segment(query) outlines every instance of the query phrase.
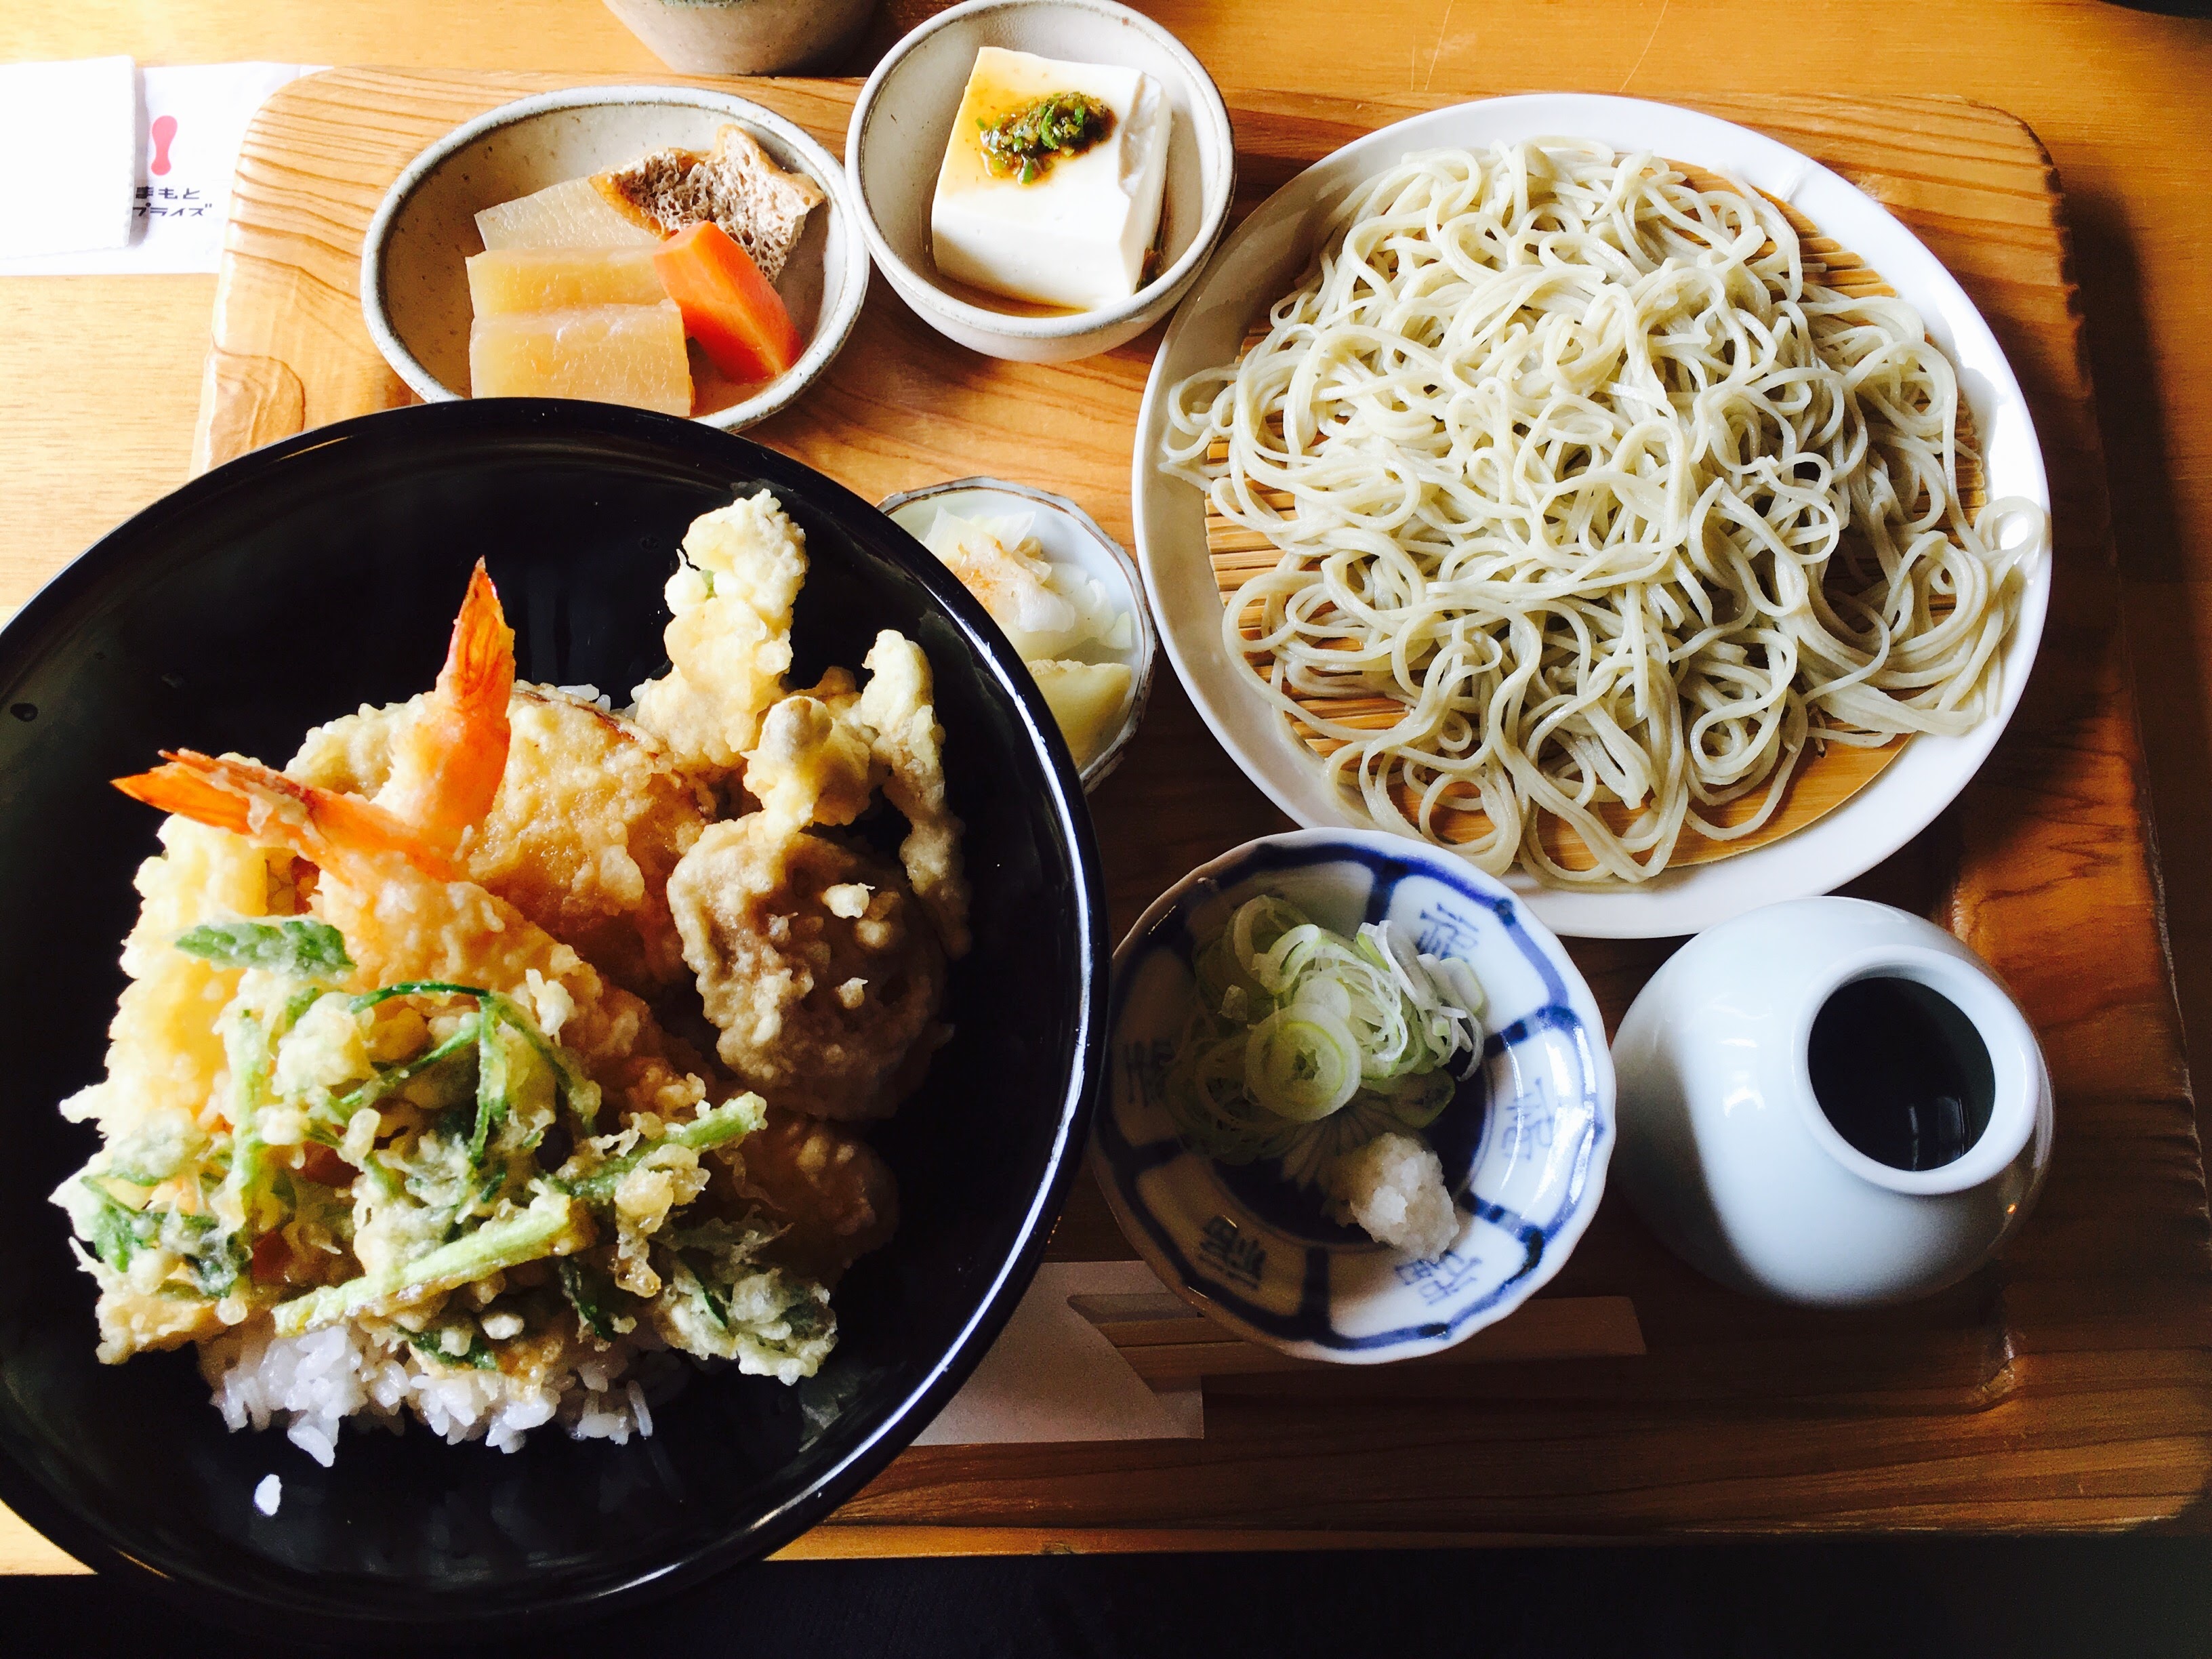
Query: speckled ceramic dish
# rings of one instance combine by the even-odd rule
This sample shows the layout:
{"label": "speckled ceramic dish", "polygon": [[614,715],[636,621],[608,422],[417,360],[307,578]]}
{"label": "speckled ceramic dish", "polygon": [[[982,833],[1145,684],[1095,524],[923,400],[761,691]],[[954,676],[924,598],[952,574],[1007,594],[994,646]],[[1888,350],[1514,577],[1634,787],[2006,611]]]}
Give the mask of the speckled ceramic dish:
{"label": "speckled ceramic dish", "polygon": [[[1133,450],[1132,501],[1135,545],[1161,624],[1165,653],[1202,717],[1250,780],[1296,821],[1311,826],[1366,827],[1372,820],[1267,702],[1245,661],[1224,648],[1217,574],[1208,554],[1203,494],[1160,469],[1173,388],[1189,374],[1235,359],[1249,326],[1300,277],[1329,216],[1353,190],[1413,152],[1571,136],[1717,169],[1793,206],[1872,266],[1922,313],[1931,339],[1953,359],[1981,442],[1988,496],[2049,504],[2052,495],[2028,404],[1996,337],[1956,279],[1889,210],[1832,171],[1768,137],[1701,112],[1632,98],[1552,94],[1480,100],[1425,112],[1363,136],[1298,174],[1243,220],[1175,319],[1152,364]],[[2026,689],[2052,592],[2053,563],[2047,555],[2029,562],[2019,616],[2002,649],[2001,689],[1995,713],[1961,735],[1921,733],[1869,785],[1797,832],[1720,861],[1678,866],[1641,885],[1550,886],[1516,869],[1509,883],[1553,928],[1571,937],[1662,938],[1693,934],[1766,903],[1832,890],[1905,846],[1959,794],[1994,747]]]}
{"label": "speckled ceramic dish", "polygon": [[1099,752],[1080,769],[1085,790],[1093,789],[1114,771],[1141,723],[1149,694],[1157,648],[1157,636],[1138,570],[1131,556],[1073,501],[1043,490],[986,477],[951,481],[894,495],[881,502],[879,509],[919,540],[926,537],[939,507],[968,516],[1034,514],[1034,532],[1048,561],[1076,565],[1085,574],[1103,584],[1111,598],[1131,616],[1130,642],[1118,649],[1084,648],[1085,659],[1122,663],[1132,670],[1132,684],[1120,725]]}
{"label": "speckled ceramic dish", "polygon": [[[1199,60],[1164,26],[1112,0],[968,0],[923,22],[890,50],[866,82],[853,109],[846,152],[862,228],[878,266],[913,310],[939,332],[974,350],[1016,362],[1054,362],[1094,356],[1132,338],[1165,315],[1190,289],[1226,229],[1235,183],[1236,157],[1225,102]],[[1158,273],[1127,301],[1089,310],[1027,314],[1008,301],[1003,308],[953,290],[939,274],[930,251],[930,221],[936,179],[969,72],[983,46],[997,46],[1064,60],[1131,66],[1158,81],[1172,110]]]}
{"label": "speckled ceramic dish", "polygon": [[830,68],[868,24],[879,0],[606,0],[607,7],[668,67],[691,75],[777,75]]}
{"label": "speckled ceramic dish", "polygon": [[394,371],[426,403],[467,397],[471,310],[465,261],[483,249],[473,217],[481,210],[673,146],[708,151],[719,128],[733,121],[752,134],[780,167],[804,173],[822,187],[828,199],[813,211],[776,287],[807,345],[791,369],[764,386],[740,387],[723,380],[693,351],[699,421],[726,430],[741,430],[785,407],[829,366],[856,323],[868,288],[869,261],[851,188],[839,163],[796,125],[758,104],[723,93],[687,88],[640,86],[577,88],[536,95],[501,106],[456,129],[410,162],[387,194],[364,236],[360,289],[368,331]]}
{"label": "speckled ceramic dish", "polygon": [[[1380,832],[1305,830],[1254,840],[1192,872],[1152,905],[1119,946],[1114,961],[1108,1098],[1096,1120],[1096,1163],[1109,1202],[1129,1239],[1164,1280],[1200,1310],[1244,1337],[1303,1358],[1364,1364],[1410,1358],[1449,1347],[1510,1314],[1558,1272],[1597,1208],[1614,1139],[1614,1079],[1597,1005],[1560,943],[1508,888],[1447,853]],[[1389,920],[1426,951],[1471,963],[1486,992],[1484,1062],[1425,1133],[1457,1200],[1461,1228],[1454,1245],[1436,1260],[1410,1260],[1327,1218],[1316,1190],[1293,1186],[1273,1164],[1222,1165],[1185,1147],[1164,1106],[1163,1079],[1192,1006],[1194,952],[1240,902],[1264,892],[1286,896],[1323,925],[1349,934],[1363,921]]]}

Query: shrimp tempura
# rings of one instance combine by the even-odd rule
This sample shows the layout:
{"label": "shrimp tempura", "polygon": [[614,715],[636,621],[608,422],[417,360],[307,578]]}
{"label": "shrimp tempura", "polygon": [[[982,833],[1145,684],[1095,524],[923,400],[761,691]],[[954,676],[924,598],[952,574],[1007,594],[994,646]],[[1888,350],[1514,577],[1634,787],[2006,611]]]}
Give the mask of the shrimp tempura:
{"label": "shrimp tempura", "polygon": [[414,717],[393,740],[391,775],[375,800],[414,830],[422,842],[450,858],[467,830],[484,818],[499,791],[510,744],[508,704],[514,681],[514,632],[506,623],[498,595],[479,559],[454,625],[447,657],[433,691],[416,706]]}

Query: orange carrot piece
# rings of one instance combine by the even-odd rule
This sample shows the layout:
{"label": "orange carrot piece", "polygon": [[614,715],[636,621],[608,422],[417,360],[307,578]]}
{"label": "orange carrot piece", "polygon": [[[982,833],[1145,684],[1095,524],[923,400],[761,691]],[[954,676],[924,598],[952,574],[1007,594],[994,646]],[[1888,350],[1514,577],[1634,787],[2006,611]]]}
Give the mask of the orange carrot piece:
{"label": "orange carrot piece", "polygon": [[744,250],[717,225],[709,222],[689,226],[665,241],[654,254],[654,265],[668,293],[680,308],[686,333],[698,342],[715,367],[732,381],[750,382],[773,378],[792,368],[805,345],[781,300]]}

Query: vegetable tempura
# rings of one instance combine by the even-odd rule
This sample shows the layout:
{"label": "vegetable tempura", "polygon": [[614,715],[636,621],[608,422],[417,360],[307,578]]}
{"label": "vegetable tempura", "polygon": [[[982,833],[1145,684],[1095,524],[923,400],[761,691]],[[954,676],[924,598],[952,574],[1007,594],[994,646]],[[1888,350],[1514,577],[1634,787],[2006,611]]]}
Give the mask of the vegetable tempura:
{"label": "vegetable tempura", "polygon": [[[96,1282],[102,1359],[191,1343],[232,1427],[283,1421],[293,1440],[328,1463],[347,1417],[397,1424],[410,1411],[451,1442],[481,1437],[507,1450],[550,1419],[580,1437],[651,1433],[651,1402],[680,1381],[675,1351],[792,1382],[815,1372],[837,1340],[830,1291],[854,1258],[890,1237],[898,1200],[889,1168],[841,1119],[880,1118],[916,1085],[939,1042],[947,964],[966,948],[965,895],[925,657],[896,633],[878,636],[864,689],[842,671],[806,693],[785,693],[791,613],[806,572],[804,536],[766,491],[696,521],[671,593],[670,674],[639,690],[635,715],[611,713],[592,690],[517,684],[511,631],[479,564],[434,690],[315,728],[286,770],[180,750],[118,787],[169,814],[145,865],[105,1078],[62,1106],[104,1142],[57,1194]],[[878,794],[906,820],[896,863],[859,834]]]}

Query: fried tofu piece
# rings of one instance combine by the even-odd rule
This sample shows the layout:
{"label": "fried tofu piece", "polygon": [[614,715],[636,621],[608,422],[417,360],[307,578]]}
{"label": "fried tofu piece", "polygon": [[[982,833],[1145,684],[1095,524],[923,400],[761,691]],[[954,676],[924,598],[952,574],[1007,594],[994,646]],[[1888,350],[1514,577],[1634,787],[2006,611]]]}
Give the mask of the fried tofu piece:
{"label": "fried tofu piece", "polygon": [[775,283],[804,230],[806,217],[827,198],[821,187],[804,173],[781,169],[745,130],[733,124],[720,127],[711,155],[669,147],[649,154],[628,167],[593,175],[590,182],[606,202],[633,223],[663,236],[702,222],[714,222],[744,250],[768,283]]}

